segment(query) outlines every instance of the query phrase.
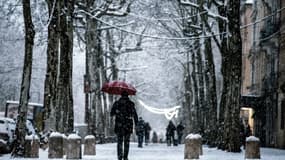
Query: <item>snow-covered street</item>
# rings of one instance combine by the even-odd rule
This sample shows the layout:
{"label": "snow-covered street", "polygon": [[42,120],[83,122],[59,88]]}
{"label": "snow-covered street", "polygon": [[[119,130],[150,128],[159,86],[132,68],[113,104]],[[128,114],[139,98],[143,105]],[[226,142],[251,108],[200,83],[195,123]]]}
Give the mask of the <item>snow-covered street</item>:
{"label": "snow-covered street", "polygon": [[[172,146],[167,148],[166,144],[151,144],[142,148],[138,148],[136,143],[132,143],[130,147],[129,160],[184,160],[184,145],[180,145],[176,147]],[[204,155],[199,157],[202,160],[244,160],[244,151],[240,153],[229,153],[218,150],[214,148],[209,148],[205,146],[203,148]],[[98,144],[96,149],[97,155],[95,156],[83,156],[83,159],[109,160],[117,160],[116,151],[116,143],[110,144],[102,144],[104,145]],[[261,148],[261,160],[285,160],[285,150],[272,149],[268,148]],[[40,150],[40,154],[39,159],[41,160],[48,159],[48,153],[46,149],[46,151]],[[3,160],[10,159],[10,154],[0,156],[0,159]]]}

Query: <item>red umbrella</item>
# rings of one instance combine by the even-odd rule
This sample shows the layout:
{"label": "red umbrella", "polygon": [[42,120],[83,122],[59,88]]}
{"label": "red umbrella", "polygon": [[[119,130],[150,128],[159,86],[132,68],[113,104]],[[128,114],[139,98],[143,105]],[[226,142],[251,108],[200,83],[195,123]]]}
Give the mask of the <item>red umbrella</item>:
{"label": "red umbrella", "polygon": [[104,92],[111,94],[121,95],[123,91],[125,91],[130,95],[134,95],[136,94],[136,90],[132,85],[127,83],[123,81],[113,81],[111,82],[107,82],[103,84],[103,86],[101,90]]}

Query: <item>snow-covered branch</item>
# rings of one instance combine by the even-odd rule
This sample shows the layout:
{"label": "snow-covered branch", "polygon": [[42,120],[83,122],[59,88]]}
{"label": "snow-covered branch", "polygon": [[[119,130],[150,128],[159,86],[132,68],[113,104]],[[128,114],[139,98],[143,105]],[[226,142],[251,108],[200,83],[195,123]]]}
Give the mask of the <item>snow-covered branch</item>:
{"label": "snow-covered branch", "polygon": [[220,15],[218,14],[216,14],[212,12],[211,11],[208,7],[204,5],[203,8],[206,12],[207,11],[209,17],[216,19],[221,19],[227,22],[228,22],[228,18]]}
{"label": "snow-covered branch", "polygon": [[128,14],[130,11],[130,7],[133,2],[134,1],[130,1],[128,2],[124,1],[122,2],[118,5],[111,5],[106,12],[105,15],[118,16],[124,16],[128,15]]}
{"label": "snow-covered branch", "polygon": [[199,5],[195,3],[191,2],[188,0],[179,0],[179,3],[183,5],[190,6],[195,8],[199,8]]}
{"label": "snow-covered branch", "polygon": [[[94,9],[90,12],[93,16],[98,18],[104,15],[113,16],[124,16],[128,15],[129,11],[130,11],[130,7],[133,2],[133,0],[127,0],[129,1],[123,0],[121,1],[117,4],[113,4],[115,3],[109,0],[105,0],[100,6]],[[87,11],[85,5],[78,3],[77,4],[78,12]]]}
{"label": "snow-covered branch", "polygon": [[225,4],[223,0],[213,0],[213,2],[216,6],[221,7],[219,6],[224,6],[224,4]]}

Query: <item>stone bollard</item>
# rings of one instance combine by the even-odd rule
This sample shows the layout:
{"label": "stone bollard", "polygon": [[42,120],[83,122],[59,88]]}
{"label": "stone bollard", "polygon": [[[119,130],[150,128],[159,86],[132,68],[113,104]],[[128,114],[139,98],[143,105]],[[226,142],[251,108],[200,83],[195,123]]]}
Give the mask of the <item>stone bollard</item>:
{"label": "stone bollard", "polygon": [[245,158],[248,159],[260,159],[260,142],[259,138],[252,136],[248,137],[246,139],[246,145]]}
{"label": "stone bollard", "polygon": [[48,154],[48,158],[63,158],[63,138],[62,134],[61,134],[57,132],[52,132],[49,138],[49,145]]}
{"label": "stone bollard", "polygon": [[37,135],[29,135],[31,136],[26,136],[25,139],[25,145],[24,143],[25,150],[24,157],[27,158],[38,158],[39,156],[39,145],[40,147],[39,139]]}
{"label": "stone bollard", "polygon": [[67,150],[66,158],[69,159],[80,159],[82,158],[81,147],[81,137],[76,134],[72,134],[68,136],[67,143],[67,148],[66,152]]}
{"label": "stone bollard", "polygon": [[185,139],[185,143],[184,158],[185,160],[198,159],[199,159],[199,156],[201,152],[201,136],[198,134],[189,134]]}
{"label": "stone bollard", "polygon": [[96,141],[95,136],[91,135],[89,135],[84,138],[85,142],[84,147],[84,155],[96,155]]}

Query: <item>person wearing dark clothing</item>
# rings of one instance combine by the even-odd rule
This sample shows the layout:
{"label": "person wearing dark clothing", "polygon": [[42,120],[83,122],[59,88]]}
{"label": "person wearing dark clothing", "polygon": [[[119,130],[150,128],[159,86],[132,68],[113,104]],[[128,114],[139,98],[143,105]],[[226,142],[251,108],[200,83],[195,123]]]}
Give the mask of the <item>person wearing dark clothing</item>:
{"label": "person wearing dark clothing", "polygon": [[248,137],[252,135],[251,129],[249,124],[247,124],[245,128],[245,137]]}
{"label": "person wearing dark clothing", "polygon": [[145,145],[148,145],[150,137],[150,134],[151,128],[148,122],[146,122],[144,126],[145,140]]}
{"label": "person wearing dark clothing", "polygon": [[158,136],[156,132],[154,130],[152,137],[152,143],[158,143]]}
{"label": "person wearing dark clothing", "polygon": [[245,134],[245,130],[244,125],[242,119],[241,119],[239,124],[240,130],[240,142],[245,148],[245,137],[246,139]]}
{"label": "person wearing dark clothing", "polygon": [[243,143],[245,149],[246,146],[246,138],[252,135],[251,129],[249,124],[246,122],[246,125],[244,127],[243,132],[244,130],[243,137]]}
{"label": "person wearing dark clothing", "polygon": [[144,147],[141,145],[143,144],[144,132],[145,131],[144,128],[145,123],[143,119],[141,118],[143,117],[140,117],[138,123],[136,127],[136,133],[138,137],[138,147],[140,148]]}
{"label": "person wearing dark clothing", "polygon": [[135,106],[133,102],[128,98],[128,94],[127,92],[123,92],[121,98],[113,104],[111,111],[111,117],[115,116],[115,132],[117,136],[117,148],[118,160],[128,160],[128,156],[129,148],[130,137],[133,131],[133,122],[134,120],[136,126],[138,122],[138,117],[134,106]]}
{"label": "person wearing dark clothing", "polygon": [[166,129],[166,135],[167,145],[170,146],[171,146],[171,143],[173,143],[173,146],[175,141],[174,135],[175,137],[175,132],[176,128],[172,121],[169,121],[169,123]]}
{"label": "person wearing dark clothing", "polygon": [[177,126],[177,130],[178,140],[178,144],[181,144],[182,137],[183,135],[183,131],[185,127],[183,125],[181,121]]}

